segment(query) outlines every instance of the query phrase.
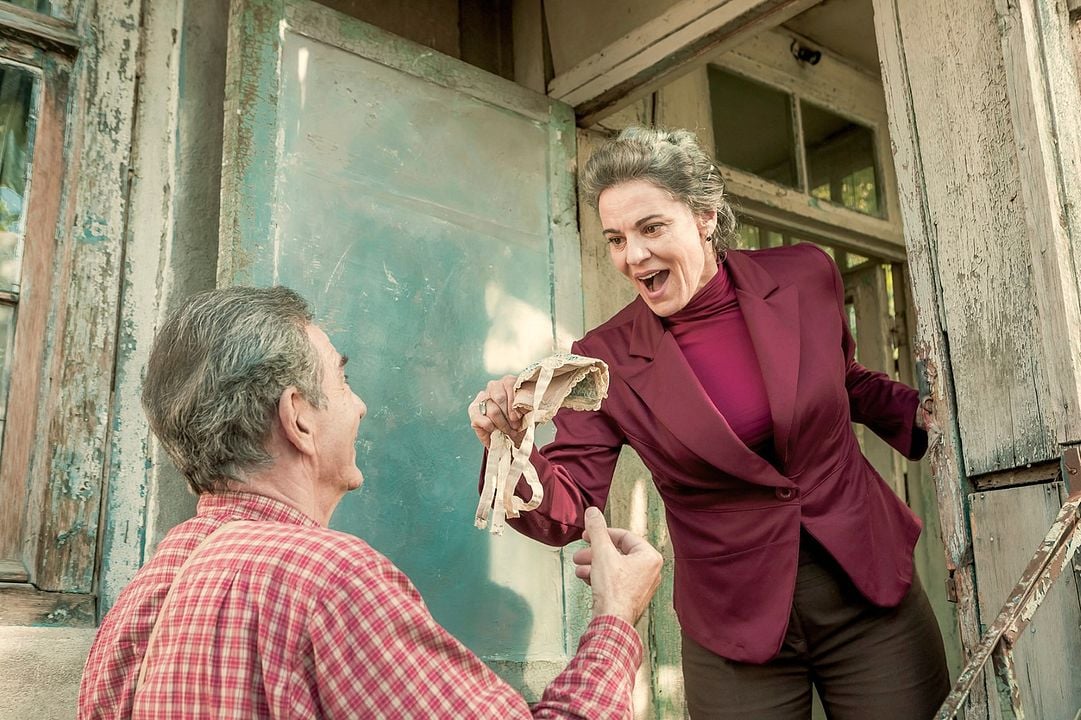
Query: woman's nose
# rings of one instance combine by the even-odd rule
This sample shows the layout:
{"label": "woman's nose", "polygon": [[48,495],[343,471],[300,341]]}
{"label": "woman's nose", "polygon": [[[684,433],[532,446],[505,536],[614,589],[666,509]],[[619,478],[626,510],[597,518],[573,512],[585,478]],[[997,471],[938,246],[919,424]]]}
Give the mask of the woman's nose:
{"label": "woman's nose", "polygon": [[635,265],[642,263],[649,257],[650,253],[647,245],[643,240],[632,238],[627,238],[626,259],[628,264]]}

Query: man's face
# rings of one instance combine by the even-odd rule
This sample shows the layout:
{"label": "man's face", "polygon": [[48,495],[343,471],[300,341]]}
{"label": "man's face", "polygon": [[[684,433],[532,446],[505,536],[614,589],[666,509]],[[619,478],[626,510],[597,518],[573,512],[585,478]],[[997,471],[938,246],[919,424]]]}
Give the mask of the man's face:
{"label": "man's face", "polygon": [[358,488],[363,482],[363,475],[357,467],[355,443],[360,422],[367,410],[365,404],[350,388],[345,373],[346,358],[338,353],[324,331],[315,325],[309,325],[306,330],[322,364],[322,387],[325,397],[324,407],[316,411],[317,422],[316,433],[321,480],[342,493]]}

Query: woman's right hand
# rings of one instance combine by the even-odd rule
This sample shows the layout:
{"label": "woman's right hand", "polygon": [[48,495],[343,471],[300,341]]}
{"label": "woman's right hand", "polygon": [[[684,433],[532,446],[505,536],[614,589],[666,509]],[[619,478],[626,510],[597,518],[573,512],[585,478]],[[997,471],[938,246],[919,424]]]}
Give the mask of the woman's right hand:
{"label": "woman's right hand", "polygon": [[499,430],[512,439],[515,445],[519,445],[525,433],[521,425],[522,415],[513,406],[514,386],[517,378],[513,375],[509,375],[490,381],[484,390],[478,393],[467,410],[471,425],[479,440],[487,449],[490,445],[492,431]]}

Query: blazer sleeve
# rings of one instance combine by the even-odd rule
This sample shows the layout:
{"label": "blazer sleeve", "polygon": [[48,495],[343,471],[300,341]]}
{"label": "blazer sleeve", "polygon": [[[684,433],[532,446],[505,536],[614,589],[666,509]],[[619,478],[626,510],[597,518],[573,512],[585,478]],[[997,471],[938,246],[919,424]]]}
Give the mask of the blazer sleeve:
{"label": "blazer sleeve", "polygon": [[919,400],[917,390],[893,380],[883,373],[867,369],[855,361],[855,341],[850,332],[844,301],[843,285],[837,265],[823,252],[832,280],[842,327],[842,350],[845,356],[846,373],[845,382],[852,420],[866,426],[909,460],[919,460],[926,453],[928,440],[926,432],[915,425],[915,418]]}
{"label": "blazer sleeve", "polygon": [[[543,448],[533,450],[531,460],[544,490],[544,499],[535,510],[521,513],[518,519],[507,518],[507,523],[523,534],[549,545],[562,546],[580,538],[584,529],[584,512],[590,505],[604,509],[621,448],[626,438],[609,412],[610,408],[606,399],[598,412],[583,412],[562,408],[553,418],[556,429],[555,440]],[[531,499],[532,493],[524,480],[519,480],[516,493],[525,500]],[[583,355],[590,355],[575,342],[571,352]],[[483,487],[483,463],[480,482]]]}

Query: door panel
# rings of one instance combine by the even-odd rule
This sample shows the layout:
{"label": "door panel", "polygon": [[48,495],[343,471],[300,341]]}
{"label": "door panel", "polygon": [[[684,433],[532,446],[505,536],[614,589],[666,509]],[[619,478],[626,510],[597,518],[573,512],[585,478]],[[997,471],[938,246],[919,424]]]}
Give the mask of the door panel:
{"label": "door panel", "polygon": [[357,440],[358,463],[366,477],[364,488],[346,497],[332,519],[332,527],[359,535],[401,567],[417,585],[436,619],[482,657],[512,663],[565,657],[568,641],[561,553],[511,533],[495,538],[472,528],[481,452],[466,419],[466,404],[491,376],[514,372],[582,331],[581,284],[572,178],[575,134],[571,109],[498,78],[310,2],[255,0],[233,3],[228,80],[234,106],[227,109],[220,283],[292,286],[314,303],[317,319],[349,361],[350,382],[370,408]]}
{"label": "door panel", "polygon": [[[884,266],[880,263],[870,263],[843,275],[846,299],[856,343],[857,360],[864,366],[896,378],[895,362],[893,356],[894,344],[891,336],[889,304]],[[863,425],[855,424],[854,428],[864,454],[879,473],[902,499],[908,501],[904,479],[904,459],[887,444]]]}

